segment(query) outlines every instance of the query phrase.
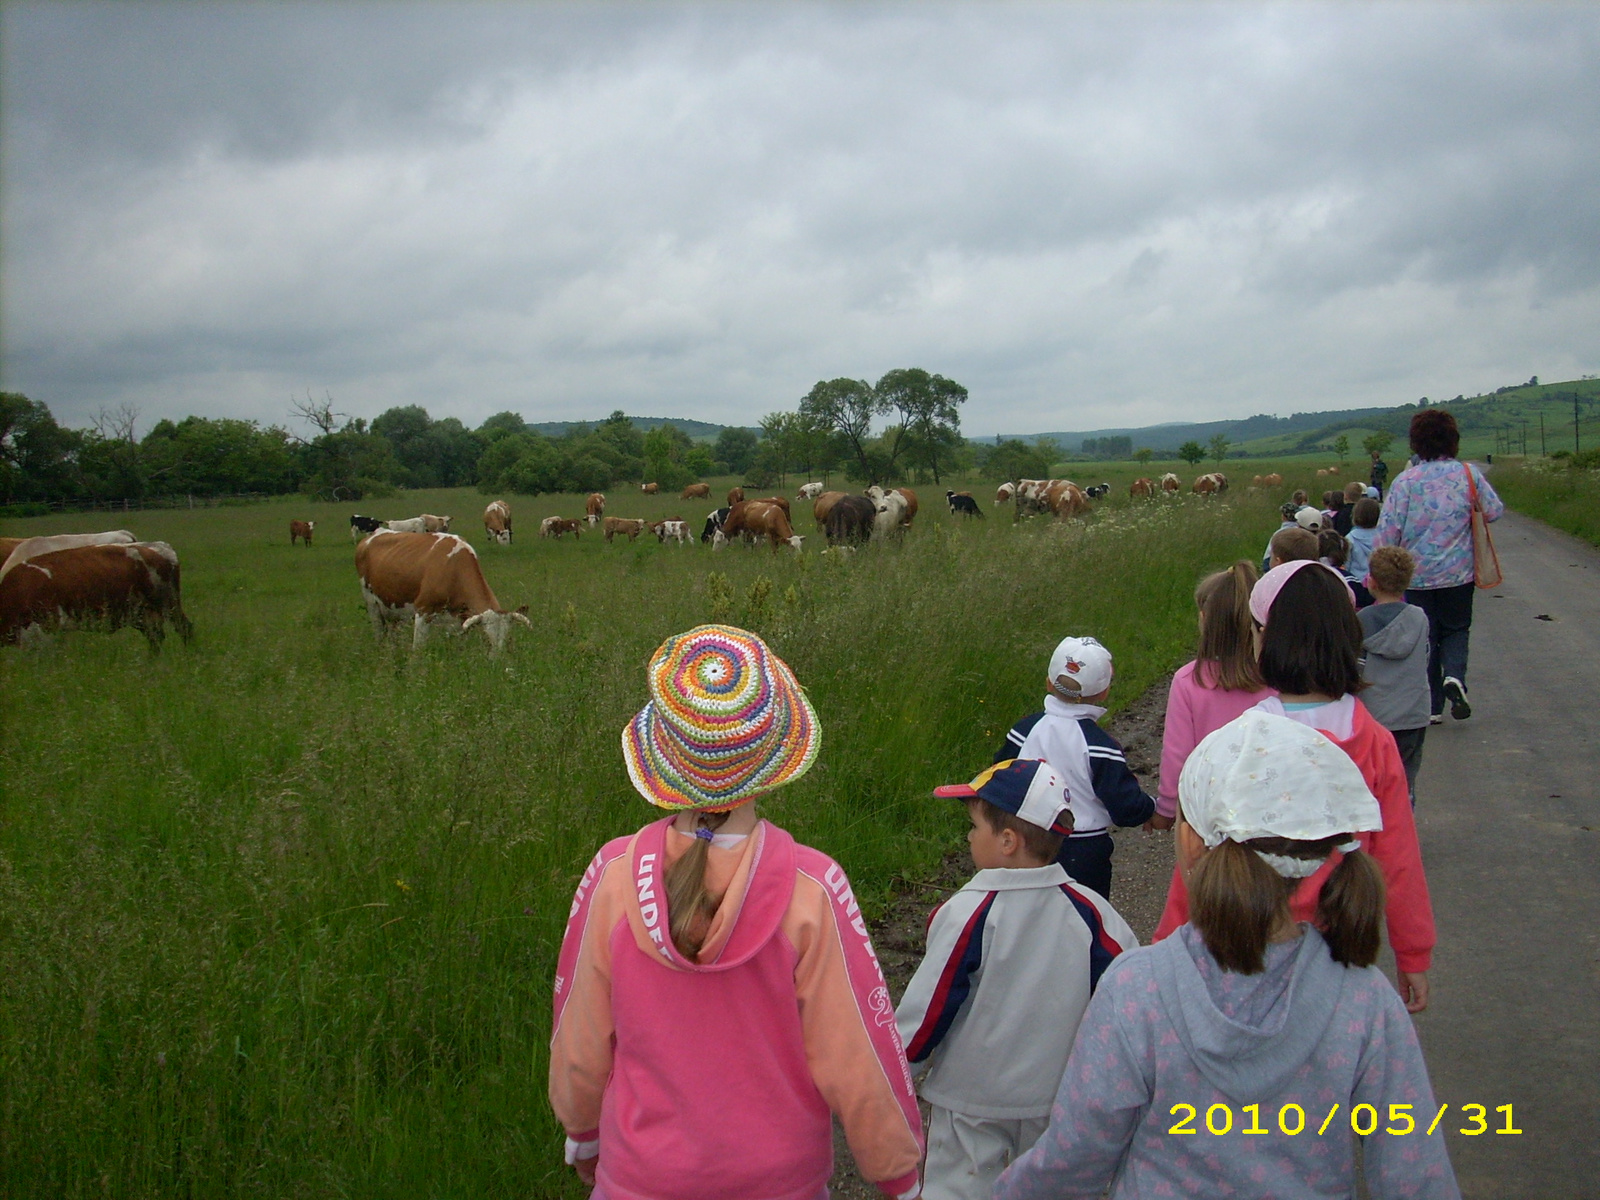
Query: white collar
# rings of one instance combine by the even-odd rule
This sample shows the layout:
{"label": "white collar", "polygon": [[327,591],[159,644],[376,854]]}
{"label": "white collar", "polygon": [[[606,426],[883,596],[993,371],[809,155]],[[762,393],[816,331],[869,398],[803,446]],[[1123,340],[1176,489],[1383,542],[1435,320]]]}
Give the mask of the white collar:
{"label": "white collar", "polygon": [[1347,693],[1339,699],[1313,708],[1292,710],[1286,709],[1280,698],[1276,695],[1263,699],[1255,707],[1270,714],[1284,717],[1311,728],[1324,732],[1341,741],[1348,740],[1353,734],[1356,696]]}
{"label": "white collar", "polygon": [[1052,694],[1046,694],[1045,701],[1045,712],[1052,716],[1074,719],[1088,718],[1097,720],[1107,712],[1106,708],[1088,704],[1066,702]]}

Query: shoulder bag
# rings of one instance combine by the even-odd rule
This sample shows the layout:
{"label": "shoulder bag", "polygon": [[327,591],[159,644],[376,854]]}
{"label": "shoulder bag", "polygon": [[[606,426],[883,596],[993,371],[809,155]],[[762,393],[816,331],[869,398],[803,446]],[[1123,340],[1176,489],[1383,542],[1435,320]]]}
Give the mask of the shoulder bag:
{"label": "shoulder bag", "polygon": [[1474,477],[1470,464],[1462,463],[1466,471],[1471,510],[1470,514],[1476,585],[1479,589],[1491,589],[1501,585],[1503,578],[1488,526],[1480,505]]}

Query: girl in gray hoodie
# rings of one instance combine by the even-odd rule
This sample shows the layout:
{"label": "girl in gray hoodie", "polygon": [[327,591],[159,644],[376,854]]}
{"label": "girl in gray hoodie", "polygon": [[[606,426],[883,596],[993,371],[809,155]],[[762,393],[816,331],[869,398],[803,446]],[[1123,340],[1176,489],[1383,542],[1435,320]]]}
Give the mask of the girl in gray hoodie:
{"label": "girl in gray hoodie", "polygon": [[[1179,857],[1190,890],[1192,918],[1173,938],[1120,955],[1107,969],[1082,1023],[1044,1135],[997,1180],[993,1200],[1043,1200],[1193,1196],[1351,1197],[1356,1193],[1354,1137],[1362,1137],[1364,1173],[1370,1196],[1460,1200],[1420,1048],[1404,1004],[1375,965],[1383,911],[1383,875],[1351,838],[1382,823],[1377,804],[1352,760],[1321,732],[1255,708],[1201,741],[1180,777]],[[1343,856],[1322,889],[1317,928],[1291,921],[1288,899],[1297,884],[1334,855]]]}

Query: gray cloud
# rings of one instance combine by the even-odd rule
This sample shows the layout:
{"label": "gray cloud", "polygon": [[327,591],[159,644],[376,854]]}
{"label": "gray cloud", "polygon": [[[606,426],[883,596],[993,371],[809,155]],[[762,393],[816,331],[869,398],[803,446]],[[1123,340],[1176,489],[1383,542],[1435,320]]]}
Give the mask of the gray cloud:
{"label": "gray cloud", "polygon": [[535,418],[588,416],[614,407],[738,422],[795,402],[816,379],[921,364],[967,383],[971,431],[1113,424],[1404,400],[1595,368],[1598,321],[1600,14],[1582,7],[660,6],[51,5],[3,8],[3,380],[77,421],[104,404],[135,402],[150,416],[197,411],[283,419],[289,393],[329,389],[349,412],[414,402],[471,421],[508,406]]}

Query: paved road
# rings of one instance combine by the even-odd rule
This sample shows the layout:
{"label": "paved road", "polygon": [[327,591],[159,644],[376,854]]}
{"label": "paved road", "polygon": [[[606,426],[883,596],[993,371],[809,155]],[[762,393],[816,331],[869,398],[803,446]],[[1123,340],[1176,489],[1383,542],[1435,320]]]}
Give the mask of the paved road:
{"label": "paved road", "polygon": [[1450,1151],[1465,1198],[1600,1198],[1600,551],[1511,512],[1492,527],[1506,580],[1501,589],[1477,594],[1468,681],[1475,715],[1430,730],[1419,781],[1418,822],[1440,936],[1431,979],[1433,1007],[1417,1021],[1435,1092],[1453,1107],[1442,1124],[1457,1131],[1462,1103],[1484,1103],[1493,1129],[1505,1119],[1493,1109],[1510,1102],[1521,1135],[1450,1136]]}

